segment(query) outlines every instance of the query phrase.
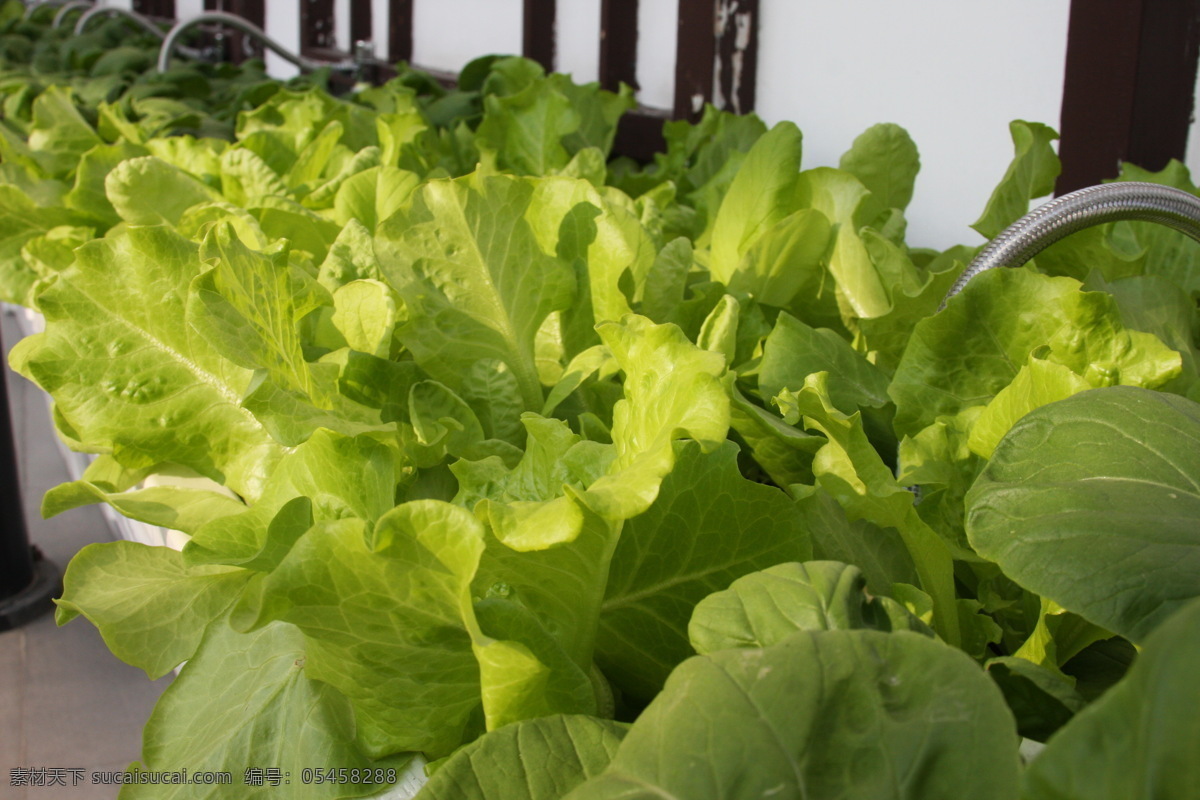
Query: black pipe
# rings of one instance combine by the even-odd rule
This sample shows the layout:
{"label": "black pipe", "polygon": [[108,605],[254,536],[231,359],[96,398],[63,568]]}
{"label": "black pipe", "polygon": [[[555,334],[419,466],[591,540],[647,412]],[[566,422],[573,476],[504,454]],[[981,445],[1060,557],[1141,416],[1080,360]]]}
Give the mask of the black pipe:
{"label": "black pipe", "polygon": [[[40,551],[30,545],[23,509],[21,486],[13,425],[8,396],[7,369],[0,363],[0,631],[14,629],[54,608],[50,597],[60,594],[60,576],[53,564],[42,557]],[[0,331],[0,359],[7,354]]]}

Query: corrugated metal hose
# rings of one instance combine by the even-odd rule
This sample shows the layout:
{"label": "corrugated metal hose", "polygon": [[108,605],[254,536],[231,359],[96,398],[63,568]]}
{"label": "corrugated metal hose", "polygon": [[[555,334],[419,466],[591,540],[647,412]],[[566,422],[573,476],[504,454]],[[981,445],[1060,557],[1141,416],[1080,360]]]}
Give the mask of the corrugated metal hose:
{"label": "corrugated metal hose", "polygon": [[1118,182],[1084,188],[1047,202],[1006,228],[979,252],[946,295],[942,307],[976,275],[994,267],[1019,267],[1050,245],[1075,232],[1094,225],[1123,220],[1156,222],[1180,231],[1200,242],[1200,198],[1179,189],[1145,182]]}

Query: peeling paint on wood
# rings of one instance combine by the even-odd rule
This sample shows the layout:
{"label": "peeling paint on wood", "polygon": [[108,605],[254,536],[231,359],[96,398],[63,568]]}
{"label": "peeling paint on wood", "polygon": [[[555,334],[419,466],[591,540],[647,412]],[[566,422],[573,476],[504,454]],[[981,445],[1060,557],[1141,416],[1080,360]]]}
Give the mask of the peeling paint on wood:
{"label": "peeling paint on wood", "polygon": [[705,102],[738,113],[746,113],[754,109],[757,30],[759,23],[759,0],[679,0],[679,39],[677,53],[675,115],[695,120],[701,116]]}

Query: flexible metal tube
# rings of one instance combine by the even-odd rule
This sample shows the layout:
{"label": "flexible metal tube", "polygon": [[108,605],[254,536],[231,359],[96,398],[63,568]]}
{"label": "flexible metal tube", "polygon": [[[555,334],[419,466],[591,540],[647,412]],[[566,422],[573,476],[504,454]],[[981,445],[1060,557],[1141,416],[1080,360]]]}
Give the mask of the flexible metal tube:
{"label": "flexible metal tube", "polygon": [[942,307],[976,275],[994,267],[1019,267],[1045,248],[1075,232],[1094,225],[1123,220],[1145,221],[1159,223],[1180,231],[1200,242],[1200,198],[1179,189],[1145,182],[1118,182],[1084,188],[1048,202],[1018,220],[1003,231],[979,252],[946,295]]}
{"label": "flexible metal tube", "polygon": [[62,25],[66,17],[73,11],[87,9],[93,5],[91,0],[70,0],[60,7],[53,20],[52,27],[56,29]]}
{"label": "flexible metal tube", "polygon": [[33,0],[33,2],[27,2],[22,18],[28,19],[38,10],[42,7],[57,6],[64,4],[67,0]]}
{"label": "flexible metal tube", "polygon": [[121,16],[133,22],[143,29],[161,39],[164,37],[164,33],[150,20],[138,13],[120,7],[95,7],[85,12],[76,23],[74,30],[75,36],[83,33],[92,19],[101,16]]}
{"label": "flexible metal tube", "polygon": [[239,16],[224,12],[213,11],[200,14],[178,23],[167,33],[159,54],[157,68],[160,73],[167,71],[172,53],[176,49],[179,37],[189,28],[206,23],[219,23],[242,31],[302,70],[312,71],[328,65],[292,53],[270,37],[261,29]]}

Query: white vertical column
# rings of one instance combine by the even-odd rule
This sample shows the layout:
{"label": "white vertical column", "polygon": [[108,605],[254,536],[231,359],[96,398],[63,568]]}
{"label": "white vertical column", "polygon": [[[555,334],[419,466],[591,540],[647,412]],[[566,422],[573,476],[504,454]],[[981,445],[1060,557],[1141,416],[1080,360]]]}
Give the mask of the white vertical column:
{"label": "white vertical column", "polygon": [[[268,3],[264,3],[264,20],[266,33],[285,48],[294,53],[299,53],[301,40],[300,29],[300,0],[289,2],[285,0],[272,0]],[[268,50],[265,61],[268,74],[275,78],[286,79],[297,76],[299,69]]]}
{"label": "white vertical column", "polygon": [[[388,0],[370,0],[372,16],[372,39],[374,46],[374,51],[377,58],[383,61],[390,61],[389,45],[390,17],[390,4]],[[362,2],[365,0],[356,0]]]}
{"label": "white vertical column", "polygon": [[335,0],[334,7],[334,29],[335,45],[337,49],[346,52],[352,51],[350,16],[350,0]]}
{"label": "white vertical column", "polygon": [[204,0],[176,0],[176,19],[182,21],[198,15],[204,11]]}
{"label": "white vertical column", "polygon": [[639,102],[649,107],[670,109],[674,107],[676,55],[678,36],[678,0],[639,0],[638,15],[637,79],[640,89],[638,96]]}
{"label": "white vertical column", "polygon": [[570,74],[576,83],[585,83],[597,81],[599,77],[599,58],[600,46],[599,37],[601,10],[601,0],[573,0],[569,3],[559,3],[556,14],[556,71]]}

